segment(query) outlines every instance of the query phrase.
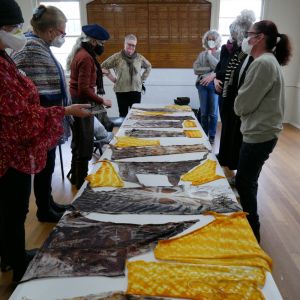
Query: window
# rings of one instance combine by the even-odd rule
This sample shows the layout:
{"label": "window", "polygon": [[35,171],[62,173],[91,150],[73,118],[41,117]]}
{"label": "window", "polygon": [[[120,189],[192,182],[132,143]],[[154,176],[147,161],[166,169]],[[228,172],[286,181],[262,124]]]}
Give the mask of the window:
{"label": "window", "polygon": [[40,1],[40,5],[41,4],[48,6],[54,6],[60,9],[65,15],[67,19],[66,28],[66,32],[67,34],[65,38],[65,42],[61,48],[51,47],[52,52],[65,70],[66,64],[66,60],[76,40],[81,34],[80,6],[79,1],[61,1],[57,2],[51,1]]}
{"label": "window", "polygon": [[253,10],[255,14],[256,18],[256,21],[261,19],[262,1],[264,0],[221,0],[220,3],[219,26],[219,31],[222,36],[223,40],[223,44],[227,40],[230,34],[229,31],[229,26],[240,13],[243,9]]}

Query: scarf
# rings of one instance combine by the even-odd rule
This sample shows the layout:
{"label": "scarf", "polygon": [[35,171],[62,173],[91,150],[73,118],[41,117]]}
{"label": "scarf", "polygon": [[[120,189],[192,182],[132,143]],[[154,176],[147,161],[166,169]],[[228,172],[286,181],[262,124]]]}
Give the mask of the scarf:
{"label": "scarf", "polygon": [[121,52],[122,57],[126,62],[129,68],[129,71],[131,79],[131,84],[133,80],[133,76],[137,74],[137,71],[135,67],[134,66],[134,61],[137,57],[137,52],[134,52],[133,55],[130,56],[129,57],[123,49]]}
{"label": "scarf", "polygon": [[81,45],[82,49],[83,48],[90,54],[94,61],[96,68],[96,78],[97,94],[104,95],[105,93],[103,83],[103,75],[101,67],[96,57],[96,55],[91,44],[87,42],[82,42]]}
{"label": "scarf", "polygon": [[233,79],[235,72],[239,65],[247,56],[247,54],[246,54],[239,49],[234,55],[229,62],[226,69],[222,97],[223,95],[223,98],[229,97],[229,95],[230,89],[233,84]]}

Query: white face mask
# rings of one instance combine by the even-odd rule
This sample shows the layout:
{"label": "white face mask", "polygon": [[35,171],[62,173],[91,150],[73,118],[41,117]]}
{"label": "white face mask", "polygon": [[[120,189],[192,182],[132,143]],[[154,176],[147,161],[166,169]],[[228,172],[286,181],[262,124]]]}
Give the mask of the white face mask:
{"label": "white face mask", "polygon": [[214,49],[216,46],[216,42],[212,40],[208,40],[207,45],[208,43],[208,47],[211,49]]}
{"label": "white face mask", "polygon": [[242,51],[247,54],[250,55],[253,47],[253,45],[250,45],[249,42],[250,37],[246,38],[243,39],[241,47],[242,47]]}
{"label": "white face mask", "polygon": [[27,40],[25,36],[21,30],[19,29],[17,29],[10,32],[8,32],[4,30],[0,30],[0,38],[1,42],[5,45],[5,47],[18,51],[22,50],[26,44]]}
{"label": "white face mask", "polygon": [[59,48],[64,44],[65,40],[65,38],[60,36],[56,36],[53,41],[52,41],[50,46],[53,46]]}

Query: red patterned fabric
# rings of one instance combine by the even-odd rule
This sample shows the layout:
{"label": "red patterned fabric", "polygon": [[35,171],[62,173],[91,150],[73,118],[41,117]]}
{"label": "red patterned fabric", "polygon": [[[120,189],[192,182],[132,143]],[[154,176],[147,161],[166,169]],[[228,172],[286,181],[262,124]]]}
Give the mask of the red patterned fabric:
{"label": "red patterned fabric", "polygon": [[44,108],[40,106],[38,90],[30,79],[20,73],[14,64],[4,51],[0,51],[0,150],[0,176],[4,175],[8,168],[13,168],[28,174],[38,173],[44,168],[46,161],[46,157],[47,151],[56,145],[58,140],[63,132],[62,122],[64,115],[64,107],[58,107]]}

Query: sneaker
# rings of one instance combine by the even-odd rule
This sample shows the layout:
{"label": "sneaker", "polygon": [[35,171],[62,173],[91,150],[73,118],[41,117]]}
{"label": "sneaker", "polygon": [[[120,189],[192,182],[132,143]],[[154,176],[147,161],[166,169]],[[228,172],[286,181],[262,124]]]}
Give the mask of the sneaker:
{"label": "sneaker", "polygon": [[215,141],[215,137],[209,137],[209,141],[211,145],[214,145]]}

